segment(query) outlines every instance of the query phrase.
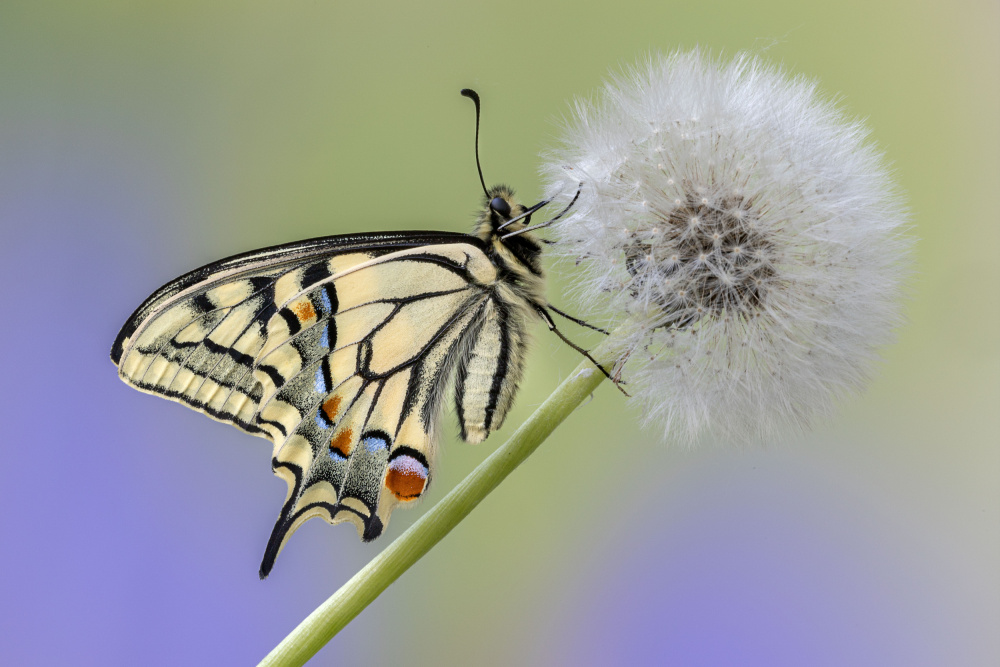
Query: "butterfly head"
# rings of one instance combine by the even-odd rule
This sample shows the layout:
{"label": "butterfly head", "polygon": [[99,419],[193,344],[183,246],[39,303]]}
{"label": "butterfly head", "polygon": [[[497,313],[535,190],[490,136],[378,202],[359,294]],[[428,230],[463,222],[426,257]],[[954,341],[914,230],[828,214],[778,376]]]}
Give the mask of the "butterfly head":
{"label": "butterfly head", "polygon": [[509,221],[524,214],[527,209],[516,200],[513,189],[506,185],[501,184],[490,188],[485,192],[484,205],[480,212],[476,225],[475,234],[485,241],[522,229],[530,222],[530,214],[512,223]]}
{"label": "butterfly head", "polygon": [[513,188],[502,184],[487,188],[483,176],[479,153],[479,141],[480,99],[477,93],[470,89],[462,89],[461,94],[474,102],[476,113],[476,133],[475,150],[477,170],[485,196],[485,200],[476,224],[475,235],[486,243],[490,257],[507,265],[513,260],[515,264],[540,280],[542,273],[539,259],[541,244],[525,230],[530,224],[531,214],[547,202],[540,203],[531,209],[526,208],[515,200]]}
{"label": "butterfly head", "polygon": [[530,232],[519,233],[531,224],[531,211],[516,200],[513,189],[506,185],[500,184],[487,189],[485,193],[484,204],[480,211],[474,233],[489,246],[493,254],[507,257],[527,267],[531,273],[541,276],[540,254],[542,249],[540,241]]}

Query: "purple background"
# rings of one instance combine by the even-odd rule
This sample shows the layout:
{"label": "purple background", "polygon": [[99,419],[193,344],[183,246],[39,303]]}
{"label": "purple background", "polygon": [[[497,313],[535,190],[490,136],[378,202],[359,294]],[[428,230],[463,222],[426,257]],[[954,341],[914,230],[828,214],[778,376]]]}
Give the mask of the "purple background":
{"label": "purple background", "polygon": [[[0,481],[0,663],[7,665],[254,664],[315,607],[476,465],[577,363],[573,354],[539,329],[527,381],[506,430],[478,448],[456,442],[453,417],[446,416],[440,474],[422,509],[396,515],[382,542],[363,546],[349,527],[310,522],[293,537],[268,581],[257,581],[257,566],[286,489],[268,470],[269,444],[171,403],[132,391],[117,379],[107,351],[125,317],[157,286],[194,266],[253,247],[329,233],[410,227],[464,230],[479,194],[471,156],[471,111],[456,90],[475,85],[485,99],[483,149],[487,178],[518,183],[526,200],[538,196],[535,153],[549,142],[569,98],[593,90],[609,68],[655,50],[700,44],[729,53],[748,47],[813,78],[872,126],[910,197],[919,245],[908,322],[871,389],[810,435],[747,450],[711,444],[692,450],[668,446],[636,427],[619,394],[605,387],[460,527],[323,650],[317,664],[993,665],[1000,663],[1000,460],[996,183],[1000,180],[998,11],[996,3],[859,3],[808,8],[791,3],[670,6],[662,3],[513,5],[505,9],[400,5],[392,10],[293,3],[280,10],[256,3],[130,6],[10,2],[0,8],[0,270],[3,453]],[[549,293],[560,304],[563,281],[556,279]]]}

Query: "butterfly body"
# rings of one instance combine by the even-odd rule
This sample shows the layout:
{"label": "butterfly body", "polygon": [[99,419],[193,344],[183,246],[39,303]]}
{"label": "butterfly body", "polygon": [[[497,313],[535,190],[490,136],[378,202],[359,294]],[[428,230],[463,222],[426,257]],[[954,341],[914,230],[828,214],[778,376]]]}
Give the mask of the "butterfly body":
{"label": "butterfly body", "polygon": [[331,523],[352,522],[366,542],[381,534],[394,508],[412,505],[426,490],[432,476],[438,414],[450,385],[463,440],[479,443],[500,426],[512,404],[522,374],[528,323],[546,309],[539,243],[529,232],[503,238],[526,227],[530,219],[509,188],[498,186],[489,190],[474,233],[410,232],[332,236],[267,248],[222,260],[183,275],[154,292],[125,323],[110,352],[123,381],[143,391],[163,396],[273,442],[272,469],[288,483],[288,493],[265,552],[260,576],[266,576],[289,536],[306,520],[317,515]]}

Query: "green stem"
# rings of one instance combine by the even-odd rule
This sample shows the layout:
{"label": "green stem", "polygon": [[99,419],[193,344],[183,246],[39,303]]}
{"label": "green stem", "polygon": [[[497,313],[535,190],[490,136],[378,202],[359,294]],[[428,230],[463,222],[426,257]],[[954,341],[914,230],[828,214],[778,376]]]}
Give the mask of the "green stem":
{"label": "green stem", "polygon": [[[307,661],[392,583],[423,556],[461,521],[550,435],[555,428],[596,389],[605,376],[585,360],[518,429],[505,444],[501,446],[446,496],[307,617],[260,662],[262,666],[299,666]],[[607,368],[611,366],[605,346],[594,349],[593,356]]]}

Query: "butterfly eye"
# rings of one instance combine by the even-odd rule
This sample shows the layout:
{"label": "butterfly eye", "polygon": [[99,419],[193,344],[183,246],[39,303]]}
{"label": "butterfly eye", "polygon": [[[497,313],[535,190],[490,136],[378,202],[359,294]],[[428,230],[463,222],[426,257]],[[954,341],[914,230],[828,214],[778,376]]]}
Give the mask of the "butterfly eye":
{"label": "butterfly eye", "polygon": [[504,217],[509,217],[511,212],[509,204],[501,197],[494,197],[490,203],[490,208],[499,214]]}

